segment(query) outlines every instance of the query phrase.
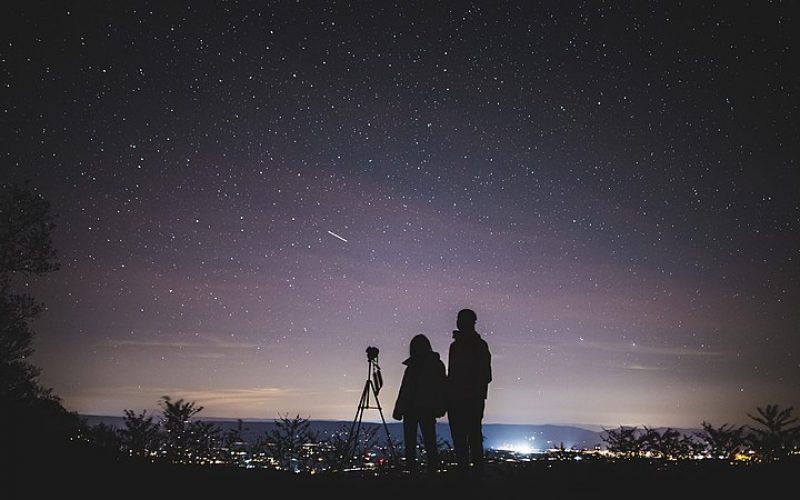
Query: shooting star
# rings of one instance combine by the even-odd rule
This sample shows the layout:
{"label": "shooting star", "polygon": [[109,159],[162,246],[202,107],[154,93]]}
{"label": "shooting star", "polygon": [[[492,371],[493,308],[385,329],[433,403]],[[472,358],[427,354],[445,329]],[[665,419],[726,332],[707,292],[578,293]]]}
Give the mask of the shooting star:
{"label": "shooting star", "polygon": [[329,230],[328,229],[327,233],[336,238],[342,241],[347,243],[348,241],[348,240],[337,234]]}

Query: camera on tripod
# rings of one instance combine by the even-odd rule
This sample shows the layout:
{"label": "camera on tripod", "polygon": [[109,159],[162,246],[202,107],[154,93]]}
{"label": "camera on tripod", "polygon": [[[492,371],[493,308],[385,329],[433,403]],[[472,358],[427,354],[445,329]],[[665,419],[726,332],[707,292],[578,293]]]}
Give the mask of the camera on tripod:
{"label": "camera on tripod", "polygon": [[[368,346],[366,350],[368,362],[368,373],[356,414],[348,436],[346,453],[340,457],[344,466],[347,466],[358,453],[357,449],[369,439],[359,440],[359,435],[361,432],[361,426],[363,414],[366,409],[376,409],[379,411],[384,430],[385,430],[389,451],[391,455],[391,462],[396,463],[396,457],[394,448],[387,424],[384,418],[382,409],[378,399],[378,393],[383,385],[383,381],[380,368],[378,364],[379,348],[372,346]],[[370,396],[374,397],[374,407],[370,402]]]}
{"label": "camera on tripod", "polygon": [[378,357],[379,352],[379,348],[372,346],[368,346],[366,350],[367,357],[369,362],[376,362]]}

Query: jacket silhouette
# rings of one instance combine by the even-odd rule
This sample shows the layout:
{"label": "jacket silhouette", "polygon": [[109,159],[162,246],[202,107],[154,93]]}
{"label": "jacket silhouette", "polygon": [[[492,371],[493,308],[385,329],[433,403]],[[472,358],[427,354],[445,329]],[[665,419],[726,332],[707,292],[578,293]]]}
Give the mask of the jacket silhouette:
{"label": "jacket silhouette", "polygon": [[488,384],[492,381],[491,362],[491,357],[488,345],[476,331],[467,331],[455,330],[449,352],[448,389],[448,399],[454,401],[467,401],[486,400],[488,391]]}
{"label": "jacket silhouette", "polygon": [[427,456],[427,467],[430,472],[438,469],[439,463],[435,424],[436,418],[444,416],[446,412],[446,369],[438,353],[433,350],[429,341],[425,335],[419,334],[410,341],[410,356],[402,363],[406,366],[392,414],[394,419],[403,421],[406,467],[413,472],[416,462],[417,429],[421,431]]}
{"label": "jacket silhouette", "polygon": [[462,309],[457,315],[457,330],[453,330],[453,340],[449,346],[447,381],[448,401],[448,417],[455,454],[459,469],[465,472],[472,468],[477,475],[482,475],[484,457],[482,427],[482,422],[488,390],[488,384],[492,381],[491,356],[487,343],[474,328],[477,318],[475,312],[469,309]]}

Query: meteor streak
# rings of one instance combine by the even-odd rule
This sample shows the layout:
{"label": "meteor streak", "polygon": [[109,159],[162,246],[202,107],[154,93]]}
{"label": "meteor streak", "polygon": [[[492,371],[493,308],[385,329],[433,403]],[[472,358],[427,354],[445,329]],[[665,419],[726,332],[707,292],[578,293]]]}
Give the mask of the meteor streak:
{"label": "meteor streak", "polygon": [[348,242],[348,240],[337,234],[329,230],[326,232],[332,236],[344,242]]}

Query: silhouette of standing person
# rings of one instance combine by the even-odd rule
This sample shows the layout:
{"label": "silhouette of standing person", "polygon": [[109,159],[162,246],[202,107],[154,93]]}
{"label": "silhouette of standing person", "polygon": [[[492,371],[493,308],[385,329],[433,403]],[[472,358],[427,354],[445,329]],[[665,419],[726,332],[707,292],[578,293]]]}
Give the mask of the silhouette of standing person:
{"label": "silhouette of standing person", "polygon": [[475,472],[479,477],[483,472],[484,451],[483,446],[482,423],[489,384],[492,380],[491,355],[487,343],[474,328],[478,317],[472,309],[462,309],[457,316],[457,330],[453,330],[453,339],[449,348],[447,383],[448,398],[447,411],[453,444],[459,471],[467,472],[471,463]]}
{"label": "silhouette of standing person", "polygon": [[440,461],[437,445],[436,428],[436,418],[444,416],[446,409],[446,377],[445,366],[438,353],[433,350],[429,340],[424,334],[417,334],[410,342],[410,356],[402,363],[406,365],[392,415],[394,419],[403,421],[406,468],[413,473],[416,467],[417,429],[421,430],[427,457],[427,468],[431,473],[439,469]]}

